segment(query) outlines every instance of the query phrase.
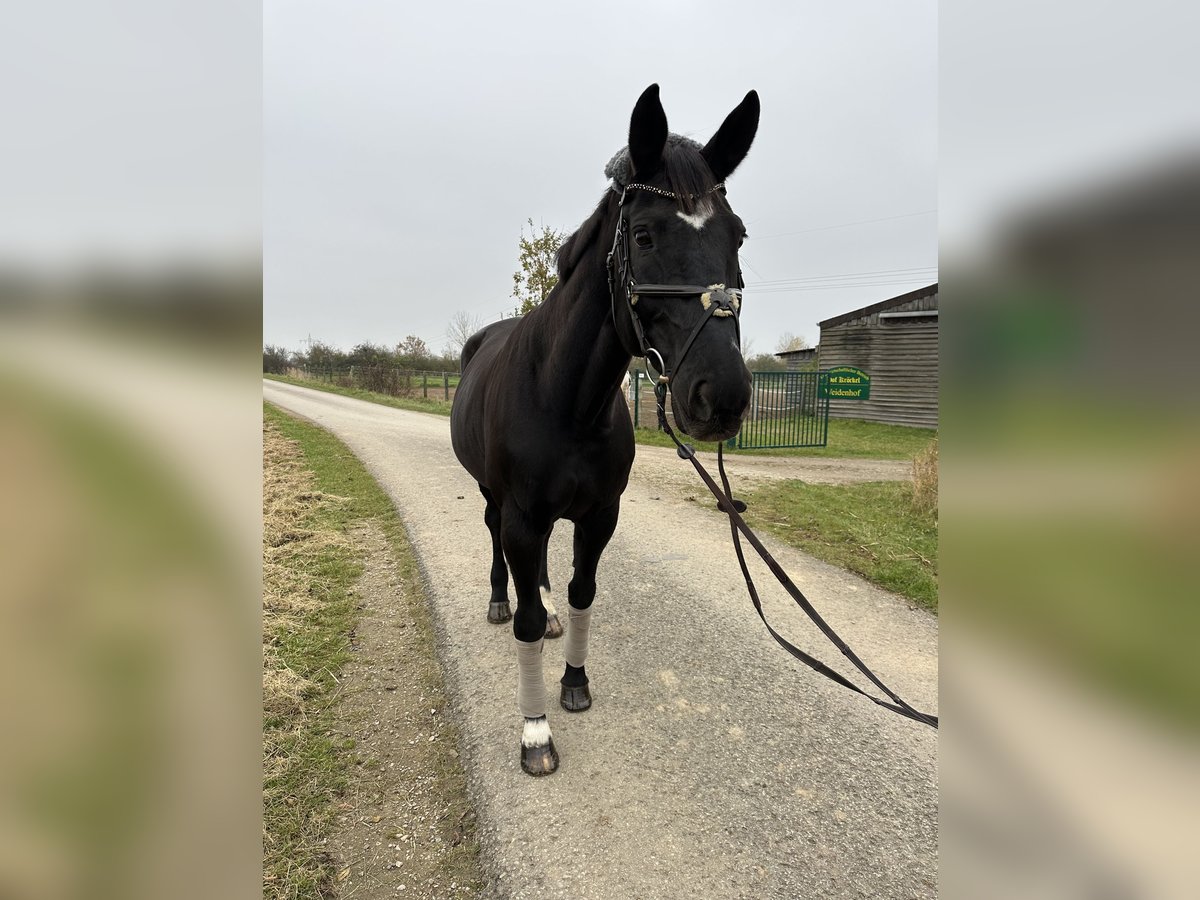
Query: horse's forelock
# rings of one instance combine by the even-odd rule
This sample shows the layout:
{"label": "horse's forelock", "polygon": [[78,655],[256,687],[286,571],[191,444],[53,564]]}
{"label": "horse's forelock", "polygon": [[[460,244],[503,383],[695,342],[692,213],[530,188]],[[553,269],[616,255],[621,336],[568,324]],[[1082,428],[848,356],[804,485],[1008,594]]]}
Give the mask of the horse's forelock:
{"label": "horse's forelock", "polygon": [[678,196],[681,211],[688,214],[693,213],[698,198],[706,194],[714,187],[716,179],[702,153],[703,145],[691,138],[675,133],[669,133],[663,151],[662,166],[653,172],[634,174],[627,146],[621,149],[609,160],[604,170],[606,176],[613,180],[612,189],[618,195],[626,184],[635,181],[652,181],[661,173],[667,182],[666,187]]}
{"label": "horse's forelock", "polygon": [[687,144],[669,145],[665,148],[663,158],[664,172],[668,185],[668,189],[675,194],[682,211],[686,214],[692,214],[698,201],[707,196],[715,188],[716,180],[706,161],[698,150]]}
{"label": "horse's forelock", "polygon": [[[716,183],[714,175],[700,151],[700,145],[689,139],[673,135],[664,149],[662,173],[667,183],[666,188],[675,194],[681,210],[686,214],[694,213],[698,203],[706,201]],[[560,281],[565,281],[576,269],[590,248],[607,252],[612,235],[600,233],[615,201],[615,195],[606,192],[595,211],[559,248],[555,260]],[[621,173],[613,168],[620,160],[623,150],[607,165],[606,174],[618,181]]]}

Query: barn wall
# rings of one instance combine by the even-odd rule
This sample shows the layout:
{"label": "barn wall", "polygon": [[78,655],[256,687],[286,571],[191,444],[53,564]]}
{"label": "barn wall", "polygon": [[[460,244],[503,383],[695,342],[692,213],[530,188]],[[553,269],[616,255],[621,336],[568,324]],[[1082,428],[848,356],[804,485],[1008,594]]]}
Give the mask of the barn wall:
{"label": "barn wall", "polygon": [[[938,319],[881,319],[877,312],[845,323],[822,328],[820,342],[820,369],[826,369],[841,365],[854,366],[865,370],[871,377],[870,400],[830,400],[830,417],[855,418],[895,424],[936,428],[938,424]],[[938,296],[934,293],[891,308],[888,312],[938,309]]]}
{"label": "barn wall", "polygon": [[788,371],[807,371],[813,367],[817,359],[817,348],[798,353],[790,354],[785,358],[786,367]]}

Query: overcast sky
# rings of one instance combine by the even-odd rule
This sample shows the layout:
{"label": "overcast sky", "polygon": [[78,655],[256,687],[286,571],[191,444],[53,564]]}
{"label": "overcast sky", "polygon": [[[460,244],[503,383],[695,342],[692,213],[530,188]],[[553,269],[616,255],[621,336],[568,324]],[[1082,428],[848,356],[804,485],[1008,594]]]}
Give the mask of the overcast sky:
{"label": "overcast sky", "polygon": [[440,351],[450,316],[462,309],[488,323],[510,310],[519,234],[526,219],[571,232],[591,213],[606,187],[603,165],[626,142],[630,111],[643,88],[658,81],[671,130],[705,141],[750,88],[759,91],[763,113],[754,147],[729,184],[729,200],[748,225],[743,261],[747,284],[743,330],[757,352],[774,350],[780,332],[792,332],[816,343],[818,320],[937,281],[937,16],[935,2],[738,4],[666,2],[587,4],[403,4],[378,0],[340,4],[267,0],[264,12],[264,341],[297,350],[308,336],[348,349],[363,339],[390,345],[413,333]]}

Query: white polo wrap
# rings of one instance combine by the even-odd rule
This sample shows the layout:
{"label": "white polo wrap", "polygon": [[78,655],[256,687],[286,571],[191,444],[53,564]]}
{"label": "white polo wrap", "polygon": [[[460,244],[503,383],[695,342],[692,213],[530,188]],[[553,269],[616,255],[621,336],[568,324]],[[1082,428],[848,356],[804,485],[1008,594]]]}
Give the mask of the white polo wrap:
{"label": "white polo wrap", "polygon": [[514,638],[518,664],[518,679],[517,702],[522,715],[527,718],[543,716],[546,712],[546,691],[543,677],[542,658],[543,638],[530,642],[524,642]]}
{"label": "white polo wrap", "polygon": [[583,667],[587,656],[592,607],[582,611],[568,605],[568,625],[565,644],[565,662],[574,667]]}

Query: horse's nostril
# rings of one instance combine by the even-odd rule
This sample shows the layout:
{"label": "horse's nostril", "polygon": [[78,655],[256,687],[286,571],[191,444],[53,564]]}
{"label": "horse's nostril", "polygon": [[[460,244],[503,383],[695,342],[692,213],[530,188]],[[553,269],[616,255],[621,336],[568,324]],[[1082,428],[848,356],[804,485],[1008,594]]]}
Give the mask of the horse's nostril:
{"label": "horse's nostril", "polygon": [[708,420],[714,415],[714,391],[710,383],[706,381],[700,381],[694,386],[692,394],[691,410],[694,416],[701,420]]}

